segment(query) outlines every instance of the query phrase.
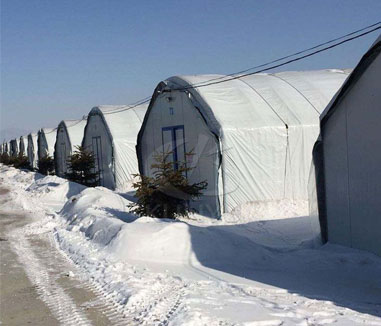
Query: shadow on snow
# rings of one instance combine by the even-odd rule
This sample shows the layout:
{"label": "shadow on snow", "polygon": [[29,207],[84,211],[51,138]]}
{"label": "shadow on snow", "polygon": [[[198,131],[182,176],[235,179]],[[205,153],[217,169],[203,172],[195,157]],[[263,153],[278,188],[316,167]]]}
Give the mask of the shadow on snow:
{"label": "shadow on snow", "polygon": [[201,227],[189,225],[193,250],[199,262],[205,267],[281,288],[286,289],[291,293],[295,293],[313,299],[332,301],[337,305],[381,317],[381,259],[373,254],[329,244],[315,248],[305,239],[298,239],[287,237],[287,233],[293,234],[292,230],[300,224],[303,219],[309,221],[305,216],[285,219],[266,221],[259,221],[238,225],[228,225]]}

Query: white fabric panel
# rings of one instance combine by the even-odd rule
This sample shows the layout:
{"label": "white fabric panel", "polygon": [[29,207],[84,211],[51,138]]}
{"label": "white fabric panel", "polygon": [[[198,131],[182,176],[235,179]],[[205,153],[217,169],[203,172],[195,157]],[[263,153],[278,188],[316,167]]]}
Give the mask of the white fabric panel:
{"label": "white fabric panel", "polygon": [[224,181],[224,196],[225,210],[230,211],[242,203],[253,201],[257,201],[281,198],[284,192],[284,184],[285,166],[287,143],[287,135],[285,126],[276,127],[258,128],[250,131],[230,130],[225,131],[223,140],[224,146],[222,154],[224,157],[223,165]]}
{"label": "white fabric panel", "polygon": [[300,73],[301,72],[283,72],[272,75],[282,79],[300,92],[305,99],[309,101],[318,112],[321,113],[349,75],[350,70],[342,70],[333,69],[329,70],[312,71]]}
{"label": "white fabric panel", "polygon": [[295,199],[308,199],[308,190],[307,186],[308,182],[310,166],[312,159],[312,148],[319,134],[319,126],[315,124],[313,125],[308,125],[290,126],[288,129],[288,146],[286,163],[285,182],[285,187],[284,198]]}
{"label": "white fabric panel", "polygon": [[38,149],[38,154],[40,158],[45,156],[47,155],[53,157],[54,155],[54,150],[56,138],[56,134],[57,128],[42,128],[38,133],[38,145],[40,146]]}
{"label": "white fabric panel", "polygon": [[257,75],[249,76],[241,79],[241,81],[246,83],[252,87],[254,92],[261,96],[269,107],[276,113],[281,121],[289,126],[308,124],[316,124],[319,116],[319,114],[315,109],[308,101],[305,97],[301,96],[300,92],[275,74],[273,75],[259,74]]}
{"label": "white fabric panel", "polygon": [[69,141],[70,141],[70,148],[71,152],[75,152],[76,146],[81,146],[84,134],[84,129],[86,125],[87,121],[87,119],[83,119],[79,120],[67,120],[63,121]]}
{"label": "white fabric panel", "polygon": [[[252,90],[252,88],[239,80],[233,80],[224,83],[197,89],[197,91],[208,106],[219,126],[225,129],[251,129],[266,126],[271,126],[284,125],[273,111],[267,104],[262,97]],[[195,83],[212,78],[216,78],[215,74],[202,76],[184,76],[178,77],[190,84]],[[203,107],[202,110],[209,109]],[[209,118],[213,119],[209,114]]]}
{"label": "white fabric panel", "polygon": [[87,122],[84,138],[84,145],[87,147],[91,145],[93,137],[101,137],[104,186],[113,189],[124,190],[132,179],[132,174],[139,173],[135,147],[136,143],[137,135],[144,117],[148,104],[144,104],[131,108],[124,106],[101,106],[93,108],[90,113]]}

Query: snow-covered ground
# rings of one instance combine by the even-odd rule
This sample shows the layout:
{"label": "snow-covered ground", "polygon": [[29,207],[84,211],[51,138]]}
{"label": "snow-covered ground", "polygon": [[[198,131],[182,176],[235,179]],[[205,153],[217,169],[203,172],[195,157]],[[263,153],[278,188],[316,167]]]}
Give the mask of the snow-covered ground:
{"label": "snow-covered ground", "polygon": [[[285,325],[381,325],[381,258],[369,253],[330,244],[320,245],[317,222],[307,217],[307,202],[250,203],[230,214],[226,214],[218,221],[195,215],[189,220],[176,221],[137,217],[127,212],[128,198],[104,188],[86,188],[57,177],[46,177],[33,173],[0,166],[0,183],[11,189],[12,201],[0,202],[0,211],[30,215],[31,223],[19,231],[20,235],[43,232],[52,233],[58,247],[67,258],[76,264],[75,272],[92,284],[100,294],[113,302],[127,325],[239,325],[262,326]],[[29,270],[29,276],[33,282],[33,270]]]}

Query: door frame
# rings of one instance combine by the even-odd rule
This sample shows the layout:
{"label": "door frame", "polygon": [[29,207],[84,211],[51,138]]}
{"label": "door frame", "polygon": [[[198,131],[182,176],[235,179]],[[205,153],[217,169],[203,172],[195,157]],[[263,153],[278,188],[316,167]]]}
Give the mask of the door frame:
{"label": "door frame", "polygon": [[178,130],[182,130],[183,132],[184,162],[186,166],[186,153],[185,140],[185,136],[184,125],[176,125],[174,126],[162,127],[162,139],[163,153],[165,153],[163,132],[166,131],[171,131],[172,147],[174,167],[174,170],[177,171],[178,169],[178,161],[177,144],[176,131]]}

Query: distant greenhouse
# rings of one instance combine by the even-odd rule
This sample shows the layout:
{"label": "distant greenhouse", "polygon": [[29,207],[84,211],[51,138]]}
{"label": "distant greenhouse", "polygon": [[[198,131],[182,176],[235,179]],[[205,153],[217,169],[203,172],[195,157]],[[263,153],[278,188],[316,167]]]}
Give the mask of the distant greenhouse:
{"label": "distant greenhouse", "polygon": [[5,151],[9,156],[10,154],[10,142],[5,142],[5,147],[4,145],[5,149]]}
{"label": "distant greenhouse", "polygon": [[54,150],[56,138],[56,134],[57,128],[41,128],[38,133],[37,143],[38,145],[38,159],[40,159],[47,156],[53,157],[54,155]]}
{"label": "distant greenhouse", "polygon": [[101,106],[95,107],[90,111],[84,133],[82,145],[87,149],[92,151],[95,155],[96,161],[96,170],[100,179],[99,183],[103,186],[112,189],[124,189],[132,178],[132,174],[138,173],[138,164],[135,150],[137,135],[147,109],[147,105],[140,105],[135,107],[121,106]]}
{"label": "distant greenhouse", "polygon": [[27,157],[28,155],[27,151],[28,143],[28,139],[27,137],[29,136],[21,136],[19,139],[19,152],[23,154],[23,155]]}
{"label": "distant greenhouse", "polygon": [[[160,83],[155,90],[138,137],[137,146],[140,174],[151,176],[155,171],[150,167],[154,162],[154,152],[171,152],[175,170],[177,161],[186,162],[187,166],[194,168],[186,175],[191,182],[208,181],[208,186],[201,199],[190,204],[201,214],[212,216],[219,216],[247,202],[287,199],[308,199],[307,184],[312,155],[312,148],[319,131],[319,115],[348,76],[349,71],[339,70],[320,70],[322,71],[286,72],[270,74],[257,74],[204,87],[210,80],[221,82],[229,77],[218,75],[181,76],[172,77]],[[185,154],[194,152],[190,157]]]}
{"label": "distant greenhouse", "polygon": [[19,152],[19,141],[18,139],[14,139],[10,141],[10,155],[13,156],[17,156]]}
{"label": "distant greenhouse", "polygon": [[37,143],[38,135],[35,133],[30,133],[28,136],[28,143],[27,147],[28,159],[30,165],[32,169],[36,169],[37,168],[38,160],[38,147]]}
{"label": "distant greenhouse", "polygon": [[67,120],[61,121],[57,128],[55,147],[54,156],[56,171],[56,175],[63,177],[67,171],[67,160],[70,155],[74,152],[76,147],[81,145],[86,124],[87,120],[85,118],[80,120]]}

